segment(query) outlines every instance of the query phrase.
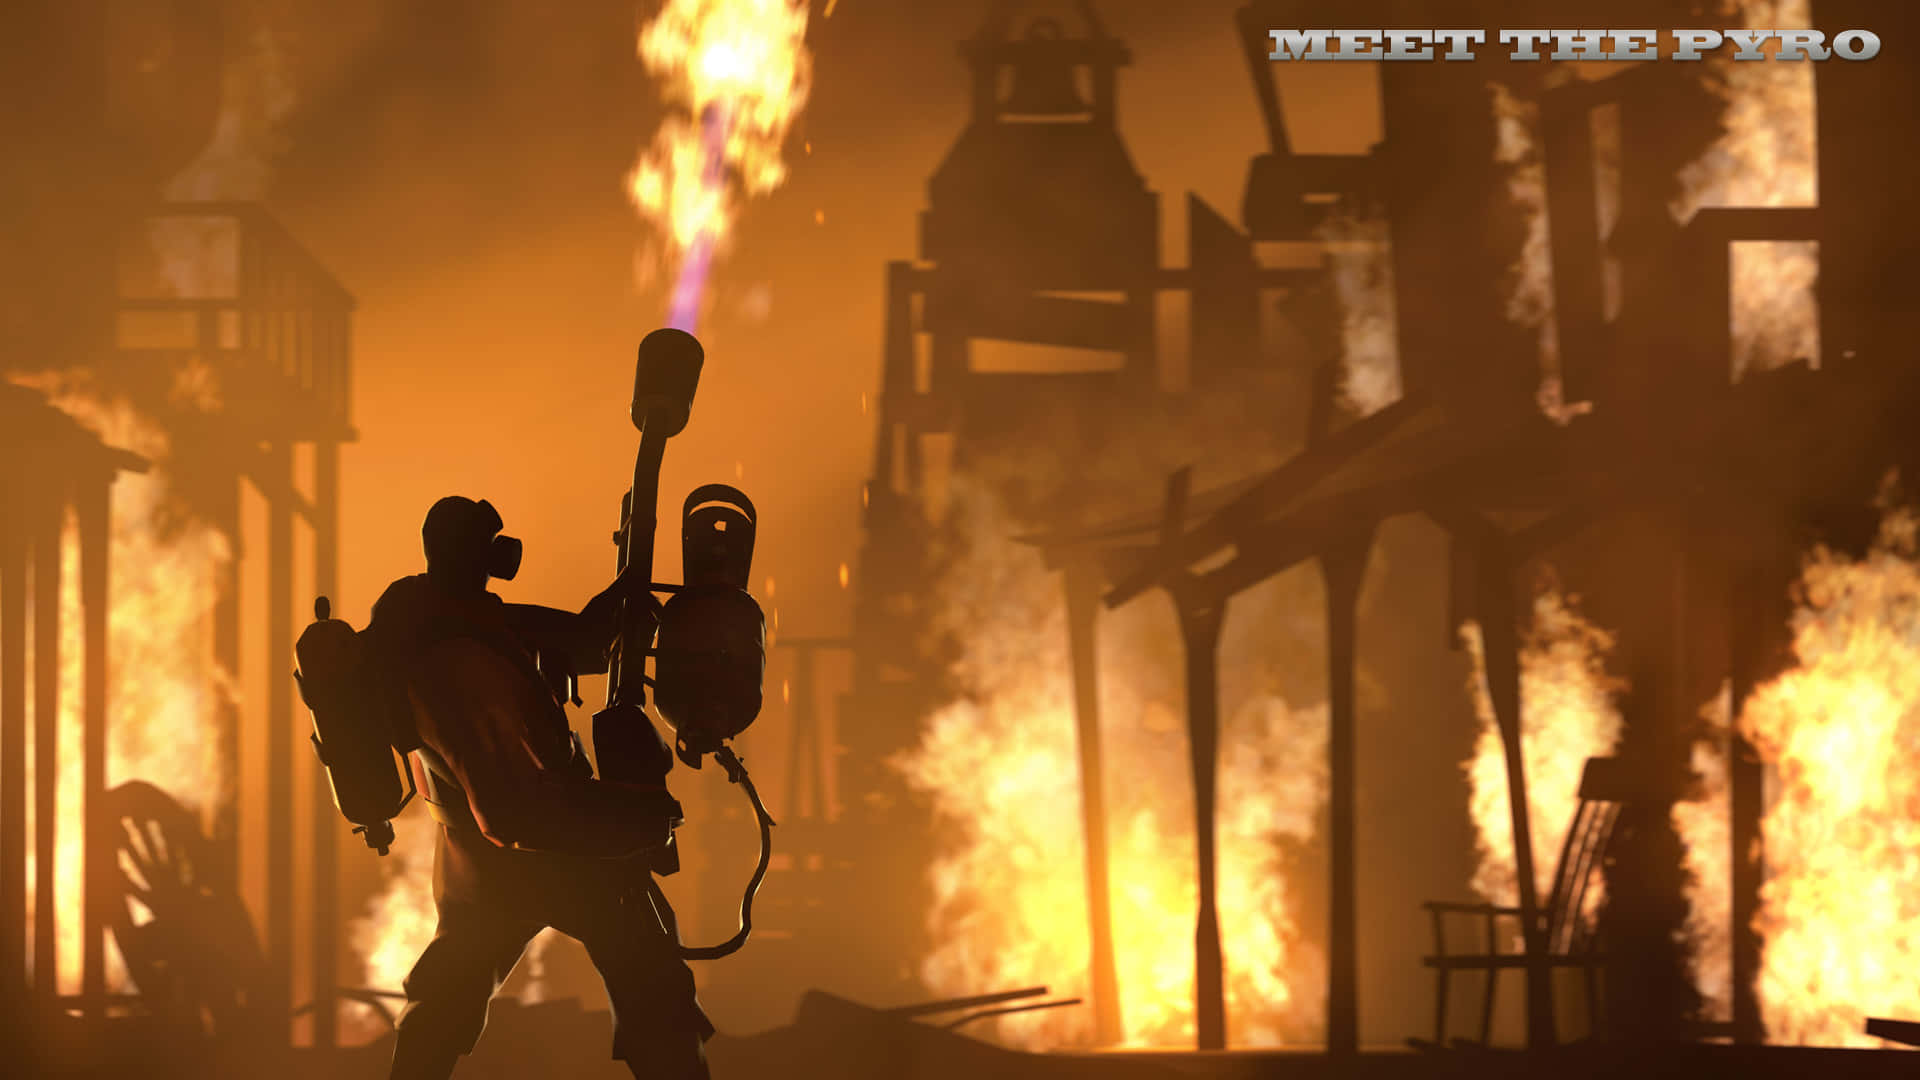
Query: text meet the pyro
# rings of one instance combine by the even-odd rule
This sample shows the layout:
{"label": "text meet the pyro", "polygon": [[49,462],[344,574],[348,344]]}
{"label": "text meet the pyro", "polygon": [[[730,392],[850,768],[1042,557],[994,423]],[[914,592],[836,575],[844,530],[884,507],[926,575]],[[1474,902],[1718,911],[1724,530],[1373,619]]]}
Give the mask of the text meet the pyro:
{"label": "text meet the pyro", "polygon": [[1642,61],[1662,59],[1698,61],[1731,45],[1733,60],[1827,61],[1831,58],[1863,62],[1879,55],[1881,38],[1869,30],[1847,29],[1828,38],[1823,31],[1811,29],[1584,29],[1395,29],[1277,29],[1269,31],[1272,61],[1357,61],[1474,60],[1490,39],[1507,48],[1506,58],[1518,61]]}

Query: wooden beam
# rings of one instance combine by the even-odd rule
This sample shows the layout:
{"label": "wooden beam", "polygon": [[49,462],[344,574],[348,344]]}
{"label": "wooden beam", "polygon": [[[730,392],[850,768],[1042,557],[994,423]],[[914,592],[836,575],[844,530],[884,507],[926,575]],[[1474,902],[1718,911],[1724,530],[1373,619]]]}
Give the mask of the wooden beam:
{"label": "wooden beam", "polygon": [[[338,819],[325,770],[316,757],[307,766],[313,772],[312,839],[313,848],[312,885],[311,999],[313,1003],[313,1047],[330,1050],[337,1041],[337,979],[339,924],[338,895]],[[339,524],[339,445],[329,441],[314,445],[313,581],[315,594],[328,597],[338,610]],[[278,670],[271,662],[269,672]],[[292,661],[282,657],[282,665]]]}
{"label": "wooden beam", "polygon": [[[241,686],[240,622],[244,541],[240,507],[241,479],[230,474],[214,482],[219,484],[207,509],[215,525],[228,539],[230,559],[220,570],[220,592],[215,601],[212,624],[213,659],[217,669],[224,672],[230,686]],[[239,882],[239,804],[243,770],[241,744],[242,711],[236,695],[221,694],[214,703],[217,750],[227,781],[213,816],[212,838],[225,875],[230,881]]]}
{"label": "wooden beam", "polygon": [[1537,890],[1522,739],[1518,622],[1510,557],[1495,540],[1484,540],[1480,546],[1475,576],[1479,622],[1483,636],[1486,688],[1501,735],[1505,759],[1522,930],[1526,960],[1527,1046],[1535,1049],[1551,1046],[1556,1040],[1550,971],[1544,963],[1546,942]]}
{"label": "wooden beam", "polygon": [[[31,507],[29,500],[9,498],[9,515],[0,526],[0,1004],[19,1016],[19,996],[26,986],[25,913],[27,845],[25,783],[26,735],[26,640],[28,629],[26,587],[32,518],[17,511]],[[42,908],[39,917],[44,919],[49,912]]]}
{"label": "wooden beam", "polygon": [[1195,996],[1197,1049],[1217,1051],[1226,1047],[1226,1017],[1223,956],[1216,895],[1217,875],[1216,784],[1219,735],[1217,649],[1227,603],[1225,598],[1208,595],[1189,580],[1171,586],[1185,648],[1190,758],[1194,796],[1198,890],[1195,939]]}
{"label": "wooden beam", "polygon": [[318,512],[314,503],[306,498],[293,483],[290,460],[282,461],[282,450],[276,448],[258,452],[239,450],[244,456],[240,470],[253,484],[255,488],[270,505],[284,506],[288,515],[296,515],[314,525]]}
{"label": "wooden beam", "polygon": [[[802,648],[797,650],[791,684],[789,754],[786,809],[783,819],[798,820],[802,819],[802,791],[811,794],[814,814],[824,821],[827,813],[826,801],[822,786],[822,767],[816,703],[815,668],[816,648]],[[782,646],[792,644],[783,640]]]}
{"label": "wooden beam", "polygon": [[1426,407],[1422,398],[1410,394],[1372,416],[1342,428],[1272,472],[1196,528],[1164,546],[1142,567],[1117,582],[1104,599],[1108,607],[1117,607],[1201,559],[1229,545],[1283,502],[1300,494],[1358,453],[1389,435],[1395,428]]}
{"label": "wooden beam", "polygon": [[1291,147],[1281,106],[1280,95],[1270,56],[1268,25],[1256,6],[1249,5],[1239,8],[1234,17],[1250,72],[1254,81],[1257,99],[1268,138],[1268,150],[1275,155],[1290,155]]}
{"label": "wooden beam", "polygon": [[106,999],[104,938],[107,916],[107,901],[117,872],[112,845],[102,842],[108,722],[110,500],[111,474],[102,474],[77,496],[80,543],[80,571],[84,617],[84,643],[82,772],[83,884],[81,908],[82,946],[81,1007],[83,1016],[95,1024],[105,1020]]}
{"label": "wooden beam", "polygon": [[1104,769],[1097,661],[1097,619],[1102,576],[1097,566],[1083,560],[1067,566],[1064,573],[1068,631],[1074,694],[1090,940],[1090,990],[1093,1001],[1096,1036],[1100,1045],[1117,1046],[1125,1039],[1112,930],[1107,817],[1104,798]]}
{"label": "wooden beam", "polygon": [[1330,1056],[1349,1059],[1358,1053],[1356,813],[1357,773],[1355,747],[1358,602],[1375,535],[1370,527],[1328,545],[1319,555],[1327,608],[1329,735],[1329,858],[1328,1007],[1327,1048]]}
{"label": "wooden beam", "polygon": [[1586,400],[1591,391],[1591,382],[1605,357],[1608,328],[1604,318],[1603,249],[1600,237],[1590,96],[1555,90],[1543,95],[1541,112],[1542,148],[1548,213],[1552,222],[1550,250],[1561,380],[1566,401]]}
{"label": "wooden beam", "polygon": [[265,718],[267,741],[267,881],[266,940],[272,987],[267,1011],[276,1039],[287,1036],[293,951],[292,928],[293,879],[292,708],[292,630],[293,508],[285,495],[292,490],[291,448],[282,442],[274,444],[265,457],[264,477],[268,508],[267,708]]}
{"label": "wooden beam", "polygon": [[1760,1044],[1765,1038],[1757,987],[1762,953],[1760,936],[1753,926],[1765,877],[1761,824],[1764,813],[1764,767],[1754,746],[1740,731],[1739,721],[1747,700],[1760,680],[1765,647],[1762,634],[1773,606],[1765,602],[1768,579],[1758,574],[1736,575],[1728,608],[1730,717],[1728,744],[1730,880],[1732,1025],[1736,1043]]}
{"label": "wooden beam", "polygon": [[62,546],[66,491],[57,489],[50,493],[34,538],[35,627],[34,782],[35,825],[33,838],[36,862],[34,963],[35,981],[35,1017],[44,1020],[54,1016],[54,1001],[58,992],[56,908],[59,714],[61,640]]}

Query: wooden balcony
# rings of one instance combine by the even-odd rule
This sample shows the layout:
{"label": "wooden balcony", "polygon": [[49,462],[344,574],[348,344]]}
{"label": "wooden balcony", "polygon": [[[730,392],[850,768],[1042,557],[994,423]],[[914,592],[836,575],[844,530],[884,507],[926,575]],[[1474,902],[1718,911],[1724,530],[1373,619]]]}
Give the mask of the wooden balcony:
{"label": "wooden balcony", "polygon": [[169,204],[144,217],[123,237],[119,257],[113,356],[106,382],[164,395],[176,404],[185,401],[235,426],[237,435],[296,441],[351,441],[350,321],[355,302],[345,288],[259,205],[235,203]]}

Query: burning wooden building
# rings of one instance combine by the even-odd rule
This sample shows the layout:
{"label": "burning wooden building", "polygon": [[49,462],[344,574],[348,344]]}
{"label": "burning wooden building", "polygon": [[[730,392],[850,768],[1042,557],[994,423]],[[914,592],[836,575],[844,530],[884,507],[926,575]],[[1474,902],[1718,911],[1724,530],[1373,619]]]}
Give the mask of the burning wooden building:
{"label": "burning wooden building", "polygon": [[[1005,634],[1016,604],[941,611],[940,583],[978,542],[954,529],[957,502],[991,488],[999,527],[1026,531],[1066,578],[1060,648],[1046,654],[1059,679],[1025,704],[1033,727],[1079,717],[1063,785],[1078,771],[1083,892],[1045,895],[1091,927],[1071,950],[1044,953],[1096,1000],[1093,1041],[1115,1042],[1126,979],[1115,975],[1112,777],[1102,772],[1100,709],[1115,677],[1096,674],[1093,606],[1105,582],[1109,607],[1164,589],[1179,614],[1195,804],[1198,928],[1189,1034],[1205,1048],[1227,1044],[1236,923],[1217,914],[1217,806],[1222,628],[1236,596],[1303,562],[1321,570],[1326,694],[1325,974],[1286,991],[1325,1000],[1324,1045],[1346,1055],[1361,1047],[1357,846],[1357,600],[1382,523],[1421,514],[1445,531],[1450,637],[1467,625],[1500,769],[1517,953],[1487,967],[1524,971],[1527,1044],[1598,1035],[1639,1043],[1708,1037],[1836,1042],[1879,1002],[1831,1000],[1857,983],[1828,982],[1824,1004],[1764,1002],[1796,994],[1761,969],[1763,764],[1739,720],[1749,694],[1789,665],[1789,601],[1801,561],[1814,546],[1864,552],[1881,517],[1874,496],[1890,469],[1910,477],[1914,384],[1896,336],[1920,225],[1900,199],[1917,161],[1888,128],[1911,129],[1914,71],[1901,63],[1771,70],[1768,85],[1714,82],[1681,65],[1651,65],[1593,80],[1506,63],[1379,65],[1383,139],[1371,155],[1332,157],[1293,153],[1266,51],[1266,28],[1301,24],[1298,4],[1251,4],[1238,20],[1272,144],[1252,165],[1240,227],[1194,202],[1190,269],[1160,268],[1140,184],[1125,166],[1089,173],[1074,155],[1105,138],[1068,123],[1014,128],[1024,151],[995,158],[998,116],[1045,99],[1099,127],[1111,114],[1113,48],[1100,35],[1067,45],[1044,22],[1022,43],[992,22],[967,55],[1002,58],[1014,73],[997,91],[983,74],[973,124],[931,186],[922,262],[891,267],[880,417],[856,626],[856,682],[841,725],[854,784],[846,799],[911,834],[924,829],[928,790],[911,776],[915,739],[991,737],[988,711],[942,717],[943,703],[990,698],[1005,686],[965,685],[967,634]],[[1604,782],[1529,796],[1523,672],[1538,572],[1552,567],[1621,644],[1611,660],[1626,685]],[[1286,371],[1284,402],[1264,417],[1277,465],[1233,483],[1176,481],[1164,507],[1125,513],[1099,494],[1104,457],[1146,465],[1106,438],[1113,427],[1152,424],[1170,451],[1205,458],[1212,446],[1170,434],[1213,371]],[[1565,1022],[1555,1004],[1564,893],[1547,872],[1579,795],[1621,806],[1611,841],[1581,855],[1607,867],[1603,976],[1558,995],[1588,998],[1587,1021]],[[1340,297],[1335,251],[1385,241],[1393,393],[1355,400],[1352,296]],[[1168,394],[1147,296],[1162,290],[1191,291],[1191,382]],[[1797,106],[1812,132],[1803,162],[1737,145]],[[1005,340],[1108,352],[1104,370],[1048,358],[1038,371],[1005,360]],[[1699,761],[1726,761],[1725,810],[1697,802]],[[1815,4],[1810,25],[1860,25],[1869,12],[1848,4]],[[1702,1000],[1702,965],[1724,964],[1722,1012]],[[1724,684],[1734,723],[1717,729],[1696,719]],[[1319,248],[1302,267],[1265,263],[1274,243]],[[1261,331],[1274,306],[1278,288],[1290,331],[1279,350]],[[1682,813],[1723,816],[1724,832],[1682,836]],[[1092,66],[1090,102],[1048,64]],[[1034,901],[973,889],[974,904],[1005,910]],[[1018,745],[972,780],[1023,765]],[[1702,956],[1702,917],[1728,951]],[[1059,439],[1081,440],[1082,457],[1048,457]],[[1033,588],[1036,579],[1005,573],[979,582]],[[1795,168],[1818,178],[1818,191],[1793,192]],[[1633,15],[1656,25],[1674,13],[1650,4]],[[1444,16],[1473,26],[1477,9],[1463,3]],[[1069,235],[1083,207],[1098,235]],[[1354,18],[1393,25],[1391,5]],[[938,867],[950,894],[961,863]],[[927,860],[902,857],[901,881]]]}
{"label": "burning wooden building", "polygon": [[[340,445],[351,440],[351,296],[257,204],[161,202],[160,188],[212,139],[221,105],[221,14],[216,5],[176,5],[164,11],[85,3],[27,6],[35,32],[8,36],[40,50],[8,58],[8,69],[40,87],[0,130],[13,162],[1,200],[22,226],[0,259],[5,305],[6,544],[0,674],[0,852],[7,991],[28,986],[41,1048],[79,1060],[103,1053],[102,1024],[130,1015],[199,1027],[208,1016],[268,1041],[288,1039],[299,1011],[311,1042],[334,1041],[340,943],[334,810],[295,716],[290,646],[311,594],[336,592]],[[258,528],[266,534],[260,593],[242,595],[242,555]],[[262,943],[240,898],[249,872],[262,880]],[[150,474],[110,485],[115,472],[149,466]],[[311,568],[296,578],[296,545],[310,551]],[[34,843],[23,844],[29,790]],[[253,677],[265,700],[240,692]]]}

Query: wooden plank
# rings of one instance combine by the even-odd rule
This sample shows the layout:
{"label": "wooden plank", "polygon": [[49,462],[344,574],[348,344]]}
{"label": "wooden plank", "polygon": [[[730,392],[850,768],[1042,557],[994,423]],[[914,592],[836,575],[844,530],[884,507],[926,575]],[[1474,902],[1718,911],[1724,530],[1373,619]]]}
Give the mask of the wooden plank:
{"label": "wooden plank", "polygon": [[[268,500],[267,708],[265,718],[267,733],[267,884],[266,927],[267,949],[272,986],[267,1016],[288,1017],[293,952],[292,909],[293,892],[292,695],[291,667],[293,615],[292,597],[293,509],[286,499],[274,496],[291,490],[291,453],[289,443],[278,442],[268,451],[264,473],[275,490],[263,491]],[[275,1038],[286,1038],[287,1020],[273,1020]]]}
{"label": "wooden plank", "polygon": [[1224,961],[1217,901],[1217,807],[1216,788],[1219,735],[1218,696],[1218,647],[1227,599],[1204,592],[1189,578],[1171,586],[1185,648],[1189,746],[1194,800],[1198,894],[1195,937],[1195,991],[1196,1049],[1224,1050],[1227,1024],[1224,984]]}
{"label": "wooden plank", "polygon": [[1127,302],[1031,295],[966,296],[949,293],[929,296],[926,308],[926,328],[933,333],[1096,351],[1125,351],[1135,338],[1127,317],[1131,308]]}
{"label": "wooden plank", "polygon": [[[339,818],[323,768],[315,757],[306,766],[314,772],[311,829],[313,852],[311,893],[313,897],[310,994],[314,1007],[312,1044],[317,1049],[331,1048],[337,1041],[337,1012],[336,985],[339,935],[338,858]],[[339,544],[339,444],[324,442],[314,446],[313,576],[315,594],[328,597],[340,611],[338,588]]]}
{"label": "wooden plank", "polygon": [[1865,1034],[1910,1046],[1920,1046],[1920,1022],[1906,1021],[1881,1018],[1868,1018],[1865,1025]]}
{"label": "wooden plank", "polygon": [[1546,95],[1541,108],[1542,150],[1548,215],[1551,223],[1550,248],[1557,338],[1564,400],[1579,401],[1590,395],[1592,380],[1606,357],[1602,243],[1599,228],[1592,122],[1589,99],[1556,90]]}
{"label": "wooden plank", "polygon": [[1502,739],[1525,955],[1528,959],[1526,985],[1527,1046],[1532,1050],[1547,1047],[1556,1041],[1552,990],[1539,912],[1540,908],[1531,840],[1530,813],[1521,736],[1518,616],[1511,562],[1495,542],[1488,541],[1479,548],[1476,573],[1477,613],[1483,637],[1486,687]]}
{"label": "wooden plank", "polygon": [[1373,544],[1371,527],[1332,541],[1320,554],[1326,602],[1328,657],[1329,743],[1329,941],[1327,1050],[1330,1056],[1351,1058],[1358,1053],[1358,973],[1356,835],[1357,766],[1355,745],[1358,601]]}
{"label": "wooden plank", "polygon": [[1123,1041],[1124,1030],[1113,939],[1108,844],[1108,827],[1104,795],[1104,763],[1097,658],[1097,621],[1101,573],[1089,557],[1070,563],[1064,570],[1068,630],[1074,697],[1090,941],[1090,988],[1093,1000],[1096,1038],[1101,1045],[1117,1046]]}
{"label": "wooden plank", "polygon": [[1163,545],[1142,568],[1118,580],[1103,601],[1110,607],[1117,607],[1162,581],[1167,576],[1235,542],[1237,537],[1257,526],[1274,508],[1299,495],[1370,446],[1389,437],[1396,429],[1427,407],[1423,398],[1410,395],[1397,403],[1329,435],[1268,475],[1196,528],[1181,535],[1175,542]]}
{"label": "wooden plank", "polygon": [[114,847],[100,842],[104,828],[102,817],[108,733],[110,498],[111,473],[102,475],[77,497],[80,534],[80,563],[84,629],[82,776],[83,824],[81,999],[83,1015],[95,1023],[105,1019],[106,1000],[104,940],[108,901],[117,871],[113,861]]}
{"label": "wooden plank", "polygon": [[25,692],[27,620],[26,589],[30,517],[11,512],[0,526],[0,980],[0,1003],[12,1009],[18,989],[26,985],[25,916],[26,870],[26,828],[25,765],[26,701]]}
{"label": "wooden plank", "polygon": [[64,491],[55,490],[50,495],[39,519],[34,541],[35,622],[34,785],[35,824],[33,841],[37,868],[35,886],[36,931],[33,943],[36,1017],[51,1017],[57,987],[57,931],[54,923],[57,840],[60,661],[61,652],[62,540],[65,507]]}

